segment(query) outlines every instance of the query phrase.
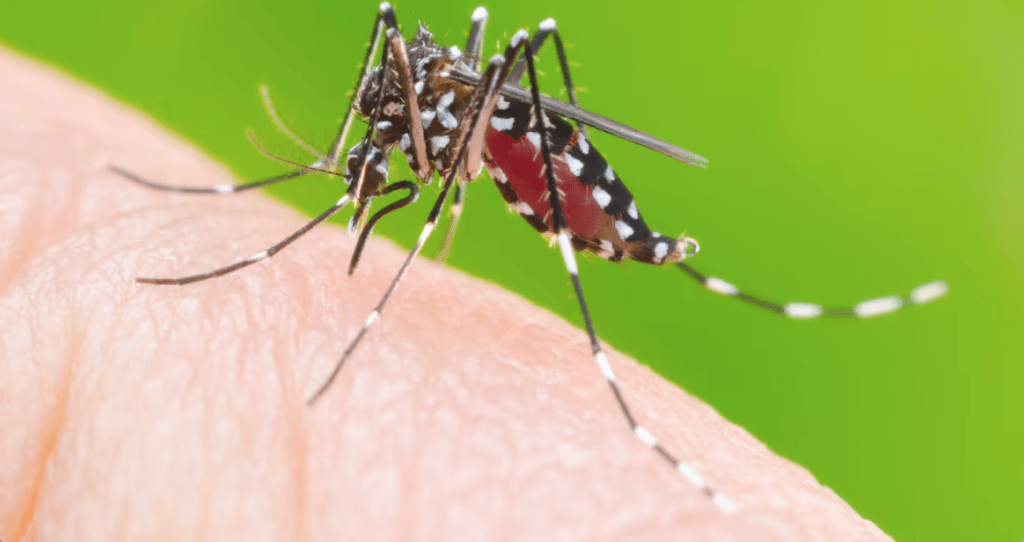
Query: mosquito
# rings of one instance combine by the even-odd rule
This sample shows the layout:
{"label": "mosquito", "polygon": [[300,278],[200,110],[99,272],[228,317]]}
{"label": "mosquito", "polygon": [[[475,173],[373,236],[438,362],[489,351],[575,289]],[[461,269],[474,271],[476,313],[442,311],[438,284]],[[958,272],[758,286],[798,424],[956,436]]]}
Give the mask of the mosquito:
{"label": "mosquito", "polygon": [[[503,53],[491,57],[482,70],[482,44],[488,13],[482,6],[474,11],[465,49],[439,46],[422,23],[412,41],[403,41],[394,9],[386,2],[380,4],[351,104],[329,152],[322,154],[295,137],[280,121],[264,89],[264,102],[274,122],[288,135],[320,157],[308,166],[277,158],[298,168],[287,174],[254,182],[198,189],[158,184],[113,166],[115,172],[147,187],[177,192],[223,194],[245,191],[319,172],[342,176],[349,188],[333,206],[281,241],[244,260],[205,273],[175,278],[136,278],[141,283],[183,285],[224,275],[269,258],[350,203],[356,207],[348,227],[359,235],[347,272],[352,275],[374,225],[386,215],[413,203],[419,197],[419,186],[411,181],[388,182],[389,158],[396,148],[403,152],[415,176],[426,185],[438,174],[442,186],[417,240],[373,311],[344,351],[329,376],[307,402],[310,406],[323,396],[374,323],[437,225],[449,193],[454,189],[449,225],[439,256],[442,260],[450,247],[462,211],[467,183],[476,180],[485,166],[509,207],[558,247],[578,300],[594,359],[633,434],[726,513],[736,511],[736,503],[716,490],[702,475],[663,446],[636,418],[622,393],[596,333],[584,298],[575,252],[587,250],[616,263],[626,258],[653,265],[673,264],[708,289],[790,318],[845,317],[866,318],[931,301],[947,293],[947,284],[939,280],[919,286],[906,295],[877,298],[842,308],[829,308],[813,303],[774,303],[744,292],[725,280],[704,275],[685,262],[701,249],[694,238],[662,236],[648,227],[622,180],[588,139],[588,128],[604,131],[695,166],[706,167],[706,158],[579,107],[561,37],[553,18],[542,21],[532,39],[524,29],[514,33]],[[539,93],[534,56],[549,37],[553,39],[569,103]],[[368,122],[365,136],[342,156],[343,148],[356,114]],[[372,199],[403,191],[404,196],[368,216]],[[371,68],[379,45],[382,49],[380,64]],[[529,89],[518,84],[528,75]]]}

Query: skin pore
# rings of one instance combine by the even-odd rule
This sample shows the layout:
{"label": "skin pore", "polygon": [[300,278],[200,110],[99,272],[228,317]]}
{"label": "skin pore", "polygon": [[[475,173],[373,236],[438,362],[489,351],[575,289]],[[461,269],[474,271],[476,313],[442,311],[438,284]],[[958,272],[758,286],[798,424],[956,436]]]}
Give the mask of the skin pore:
{"label": "skin pore", "polygon": [[136,285],[136,276],[176,276],[208,270],[257,253],[303,224],[296,212],[257,194],[190,197],[143,189],[105,170],[111,163],[171,184],[205,186],[235,182],[225,170],[139,114],[90,88],[0,49],[0,359],[0,540],[831,540],[889,540],[802,468],[778,457],[744,431],[651,371],[609,349],[609,359],[642,425],[741,507],[727,516],[631,433],[593,362],[583,331],[499,288],[420,258],[329,392],[313,408],[305,405],[383,292],[404,255],[386,241],[372,240],[354,277],[344,275],[354,240],[334,226],[319,227],[274,258],[225,277],[181,287]]}

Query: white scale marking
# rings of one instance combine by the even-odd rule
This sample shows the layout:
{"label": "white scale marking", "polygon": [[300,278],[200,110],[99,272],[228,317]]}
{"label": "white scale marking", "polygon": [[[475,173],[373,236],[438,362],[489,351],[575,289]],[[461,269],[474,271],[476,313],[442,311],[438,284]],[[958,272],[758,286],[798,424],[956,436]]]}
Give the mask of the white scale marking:
{"label": "white scale marking", "polygon": [[264,259],[268,257],[268,252],[265,250],[253,255],[245,260],[247,262],[257,262]]}
{"label": "white scale marking", "polygon": [[369,316],[364,324],[364,329],[371,327],[374,322],[379,319],[380,314],[378,310],[374,310]]}
{"label": "white scale marking", "polygon": [[706,481],[700,475],[687,465],[680,462],[677,466],[677,471],[687,479],[699,489],[703,491],[708,487]]}
{"label": "white scale marking", "polygon": [[573,175],[578,177],[581,173],[583,168],[583,163],[578,159],[566,153],[565,157],[565,161]]}
{"label": "white scale marking", "polygon": [[472,22],[477,23],[481,22],[487,19],[488,15],[488,11],[484,7],[480,6],[475,9],[471,17]]}
{"label": "white scale marking", "polygon": [[639,425],[634,428],[634,432],[638,438],[650,447],[653,448],[657,445],[657,441],[655,437],[647,430],[643,427]]}
{"label": "white scale marking", "polygon": [[667,256],[668,252],[668,243],[663,241],[656,244],[654,248],[654,253],[655,257],[659,262]]}
{"label": "white scale marking", "polygon": [[448,129],[453,129],[459,124],[454,115],[448,111],[448,107],[452,104],[455,98],[455,90],[450,90],[439,99],[437,107],[437,116],[442,125],[443,126]]}
{"label": "white scale marking", "polygon": [[432,232],[436,225],[432,223],[426,223],[424,227],[416,244],[421,247],[426,241],[429,236]]}
{"label": "white scale marking", "polygon": [[787,316],[795,318],[815,318],[821,316],[824,312],[824,308],[819,305],[811,303],[788,303],[783,307],[783,311]]}
{"label": "white scale marking", "polygon": [[404,133],[401,138],[399,142],[399,146],[400,150],[404,152],[408,150],[411,145],[411,139],[408,133]]}
{"label": "white scale marking", "polygon": [[910,293],[910,300],[915,304],[924,304],[944,295],[948,292],[948,285],[943,281],[936,281],[919,286]]}
{"label": "white scale marking", "polygon": [[235,191],[234,186],[230,184],[221,184],[213,187],[212,186],[212,190],[217,193],[230,193]]}
{"label": "white scale marking", "polygon": [[539,24],[539,29],[546,31],[554,31],[556,28],[556,23],[555,19],[551,18],[547,18]]}
{"label": "white scale marking", "polygon": [[638,211],[634,199],[630,204],[627,209],[627,213],[632,219],[637,220],[639,217]]}
{"label": "white scale marking", "polygon": [[601,247],[599,253],[598,251],[598,256],[607,259],[609,259],[614,256],[614,245],[610,241],[606,240],[601,240],[600,243]]}
{"label": "white scale marking", "polygon": [[453,45],[449,48],[448,52],[448,56],[450,60],[457,60],[462,57],[462,52],[458,47]]}
{"label": "white scale marking", "polygon": [[431,56],[427,56],[417,61],[416,73],[417,79],[422,79],[426,77],[426,71],[425,66],[432,58]]}
{"label": "white scale marking", "polygon": [[514,122],[514,118],[500,118],[496,116],[491,116],[491,124],[493,128],[501,132],[506,132],[512,129]]}
{"label": "white scale marking", "polygon": [[863,318],[875,316],[890,313],[902,307],[902,301],[897,296],[891,296],[865,301],[857,304],[853,310],[856,315]]}
{"label": "white scale marking", "polygon": [[377,131],[381,132],[389,130],[393,125],[390,121],[383,120],[378,122],[376,126]]}
{"label": "white scale marking", "polygon": [[510,41],[510,44],[513,48],[518,46],[520,42],[524,40],[529,36],[526,30],[521,29],[513,35]]}
{"label": "white scale marking", "polygon": [[499,95],[498,98],[496,108],[499,110],[506,110],[510,106],[510,102],[505,99],[504,96]]}
{"label": "white scale marking", "polygon": [[577,142],[581,152],[585,155],[589,154],[590,150],[590,146],[588,141],[587,141],[586,137],[580,134]]}
{"label": "white scale marking", "polygon": [[430,139],[432,154],[437,155],[439,151],[449,144],[450,140],[449,136],[445,135],[438,135],[440,136],[435,136]]}
{"label": "white scale marking", "polygon": [[606,380],[610,382],[615,382],[616,378],[605,354],[603,351],[598,351],[595,355],[596,360]]}
{"label": "white scale marking", "polygon": [[624,241],[630,237],[634,233],[634,229],[623,221],[616,221],[614,225],[621,239]]}
{"label": "white scale marking", "polygon": [[563,231],[558,234],[558,242],[564,261],[566,267],[571,276],[578,276],[578,270],[572,245],[570,236],[568,232]]}
{"label": "white scale marking", "polygon": [[709,277],[706,282],[706,287],[710,290],[724,295],[735,296],[739,291],[737,287],[721,279],[713,277]]}
{"label": "white scale marking", "polygon": [[436,115],[436,111],[427,109],[424,109],[420,114],[424,131],[430,126],[434,119]]}
{"label": "white scale marking", "polygon": [[416,95],[420,95],[422,92],[424,86],[424,82],[423,81],[419,81],[414,84],[414,88]]}
{"label": "white scale marking", "polygon": [[540,137],[539,133],[535,132],[527,132],[526,137],[531,144],[535,147],[540,148]]}
{"label": "white scale marking", "polygon": [[602,209],[605,209],[610,203],[612,199],[611,195],[606,191],[599,186],[595,186],[592,191],[592,195]]}
{"label": "white scale marking", "polygon": [[609,181],[610,182],[615,180],[615,174],[611,166],[609,164],[604,174],[605,179]]}
{"label": "white scale marking", "polygon": [[725,514],[733,514],[738,510],[738,506],[730,499],[724,495],[716,492],[712,500]]}
{"label": "white scale marking", "polygon": [[493,179],[501,183],[507,183],[508,179],[502,170],[498,167],[494,166],[495,167],[488,167],[488,171],[489,171]]}
{"label": "white scale marking", "polygon": [[509,205],[510,209],[519,213],[523,215],[532,215],[535,213],[528,203],[520,201],[516,203]]}

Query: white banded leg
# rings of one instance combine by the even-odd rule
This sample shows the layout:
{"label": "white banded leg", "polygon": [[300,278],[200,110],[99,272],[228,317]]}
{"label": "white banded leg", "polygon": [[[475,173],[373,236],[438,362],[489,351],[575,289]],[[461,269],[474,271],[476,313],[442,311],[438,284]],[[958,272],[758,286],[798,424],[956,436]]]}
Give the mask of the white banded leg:
{"label": "white banded leg", "polygon": [[[590,342],[595,360],[614,396],[631,430],[638,439],[664,459],[679,473],[705,495],[721,510],[726,513],[734,513],[737,509],[736,504],[730,499],[717,491],[689,466],[678,459],[659,443],[655,436],[648,430],[637,422],[630,408],[623,397],[614,373],[602,349],[591,319],[579,278],[577,262],[561,204],[545,129],[543,125],[543,115],[536,115],[536,123],[535,132],[540,135],[540,147],[545,166],[545,171],[552,212],[552,228],[556,233],[557,242],[566,268],[574,287]],[[532,49],[527,45],[524,55],[529,76],[534,107],[538,111],[542,110],[535,69],[532,58]]]}
{"label": "white banded leg", "polygon": [[[456,231],[462,214],[466,191],[466,182],[460,179],[457,183],[453,202],[449,210],[450,215],[448,228],[441,248],[434,257],[435,261],[444,262],[451,248]],[[482,50],[484,31],[488,17],[487,9],[481,6],[475,9],[471,17],[472,24],[466,43],[466,55],[469,59],[473,59],[473,69],[479,72]]]}
{"label": "white banded leg", "polygon": [[948,290],[947,284],[940,280],[927,283],[919,286],[906,295],[900,296],[890,296],[864,301],[849,307],[827,308],[817,304],[796,302],[778,304],[742,292],[734,285],[719,278],[705,276],[684,262],[678,262],[675,264],[697,281],[713,292],[736,298],[751,304],[791,318],[806,319],[821,317],[845,317],[866,318],[890,313],[905,307],[924,304],[943,296]]}
{"label": "white banded leg", "polygon": [[[579,106],[575,87],[571,79],[568,61],[564,50],[564,46],[557,28],[557,24],[554,18],[549,18],[539,23],[537,32],[531,40],[530,45],[534,54],[538,53],[549,35],[553,38],[564,82],[570,103],[574,106]],[[526,70],[525,59],[520,59],[510,74],[509,80],[518,84],[521,80]],[[577,119],[577,126],[583,137],[587,136],[586,125]]]}
{"label": "white banded leg", "polygon": [[284,239],[269,248],[241,261],[207,272],[188,276],[173,278],[156,278],[138,277],[135,281],[142,283],[168,285],[166,284],[182,285],[200,281],[228,274],[271,257],[282,249],[337,212],[351,201],[351,195],[346,194],[328,209],[296,231]]}
{"label": "white banded leg", "polygon": [[313,170],[307,168],[262,180],[245,183],[216,185],[211,187],[187,187],[163,184],[149,180],[116,166],[108,166],[110,171],[148,188],[171,192],[194,194],[227,194],[246,191],[293,179],[308,173]]}
{"label": "white banded leg", "polygon": [[[350,342],[328,377],[306,403],[311,406],[327,391],[350,356],[371,327],[379,318],[388,301],[394,293],[414,260],[435,228],[448,194],[453,186],[459,167],[449,169],[441,190],[414,246],[410,251],[388,288],[357,334]],[[486,72],[474,89],[471,99],[471,108],[461,124],[455,140],[456,158],[454,164],[464,163],[466,153],[471,149],[474,137],[487,128],[487,122],[480,123],[486,103],[495,101],[508,72],[507,67],[519,49],[518,45],[510,44],[506,49],[504,57],[497,55],[492,58]]]}
{"label": "white banded leg", "polygon": [[463,209],[467,187],[465,182],[460,179],[457,183],[453,202],[449,209],[450,218],[448,228],[442,246],[434,258],[434,261],[441,262],[445,261],[453,243],[454,236],[463,211]]}

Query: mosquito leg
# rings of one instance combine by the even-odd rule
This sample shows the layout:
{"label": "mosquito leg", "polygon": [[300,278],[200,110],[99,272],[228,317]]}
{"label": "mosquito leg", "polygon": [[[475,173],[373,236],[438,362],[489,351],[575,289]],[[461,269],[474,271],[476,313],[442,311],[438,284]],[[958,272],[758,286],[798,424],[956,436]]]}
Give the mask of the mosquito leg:
{"label": "mosquito leg", "polygon": [[433,170],[427,156],[425,137],[419,109],[417,96],[422,89],[422,83],[418,86],[414,84],[405,44],[399,31],[396,17],[392,8],[388,3],[384,1],[381,5],[380,13],[388,27],[386,45],[390,44],[397,69],[399,84],[403,91],[407,117],[409,121],[409,127],[408,132],[411,137],[413,162],[410,166],[420,180],[426,181],[430,179]]}
{"label": "mosquito leg", "polygon": [[479,72],[482,53],[484,31],[488,17],[488,11],[482,6],[475,9],[471,17],[472,25],[466,43],[466,52],[468,57],[475,60],[474,69]]}
{"label": "mosquito leg", "polygon": [[[472,25],[466,43],[466,56],[472,61],[474,70],[479,72],[482,52],[484,31],[488,16],[487,10],[482,6],[475,9],[471,17]],[[463,209],[467,187],[465,181],[459,180],[457,184],[453,202],[450,208],[450,220],[442,246],[433,259],[438,262],[444,262],[451,248]]]}
{"label": "mosquito leg", "polygon": [[269,258],[322,222],[337,212],[351,201],[351,194],[346,194],[324,212],[284,239],[265,250],[245,259],[215,270],[199,274],[175,278],[156,278],[136,277],[138,283],[184,285],[228,274],[263,260]]}
{"label": "mosquito leg", "polygon": [[360,68],[360,74],[356,82],[355,87],[351,94],[352,98],[338,133],[327,155],[327,165],[335,167],[339,164],[343,152],[346,139],[354,117],[355,101],[364,85],[372,60],[375,56],[382,26],[382,14],[385,10],[385,5],[389,11],[391,6],[385,2],[381,5],[374,22],[366,54]]}
{"label": "mosquito leg", "polygon": [[949,290],[945,281],[933,281],[914,288],[909,294],[901,296],[890,296],[864,301],[849,307],[835,308],[827,308],[817,304],[793,302],[780,305],[742,292],[735,286],[719,278],[705,276],[684,262],[677,262],[676,265],[711,291],[736,298],[759,307],[791,318],[806,319],[821,317],[846,317],[865,318],[887,314],[908,306],[925,304],[942,296]]}
{"label": "mosquito leg", "polygon": [[477,84],[471,97],[472,106],[460,126],[453,148],[457,150],[457,154],[443,184],[442,189],[430,212],[417,241],[405,260],[383,296],[356,335],[350,342],[328,377],[306,403],[311,406],[323,395],[336,378],[342,368],[369,329],[379,318],[387,302],[393,294],[410,266],[435,228],[447,197],[454,183],[459,164],[466,160],[466,155],[474,149],[472,142],[478,135],[486,130],[487,122],[480,123],[481,118],[487,120],[500,91],[501,83],[508,74],[508,67],[523,44],[521,39],[514,38],[506,49],[505,56],[495,56],[491,61],[479,84]]}
{"label": "mosquito leg", "polygon": [[643,443],[651,448],[667,461],[682,475],[694,485],[724,512],[734,512],[737,506],[728,498],[714,489],[688,465],[680,461],[658,442],[656,438],[645,428],[639,424],[624,399],[617,383],[615,375],[602,349],[587,307],[578,273],[575,255],[560,198],[545,127],[544,118],[534,65],[532,48],[527,46],[523,57],[526,61],[534,107],[537,112],[535,130],[540,136],[540,147],[545,166],[546,179],[552,213],[552,228],[556,235],[558,244],[567,270],[573,284],[587,331],[595,360],[612,392],[631,430]]}
{"label": "mosquito leg", "polygon": [[[563,80],[572,106],[579,106],[575,87],[571,79],[569,65],[565,53],[563,43],[558,32],[556,21],[551,17],[541,22],[538,27],[538,31],[531,40],[530,45],[533,52],[537,54],[548,36],[552,36],[555,44]],[[517,62],[508,80],[518,84],[522,79],[526,70],[525,57]],[[577,120],[577,125],[580,132],[585,136],[587,135],[585,124]]]}
{"label": "mosquito leg", "polygon": [[459,180],[457,184],[453,202],[449,209],[450,215],[450,220],[442,246],[433,259],[437,262],[444,262],[451,248],[456,230],[462,214],[467,186],[465,181]]}
{"label": "mosquito leg", "polygon": [[360,231],[364,216],[372,200],[372,198],[358,205],[350,219],[347,228],[350,235],[355,235]]}
{"label": "mosquito leg", "polygon": [[367,223],[362,229],[350,261],[350,265],[348,271],[348,275],[352,275],[359,261],[366,242],[376,223],[382,218],[388,214],[404,207],[416,201],[419,195],[419,188],[416,184],[409,181],[400,181],[391,184],[381,191],[380,196],[388,194],[397,190],[409,190],[409,194],[403,198],[386,206],[372,216]]}
{"label": "mosquito leg", "polygon": [[151,181],[116,166],[108,166],[109,170],[130,180],[149,188],[166,191],[193,194],[226,194],[246,191],[293,179],[308,173],[308,170],[295,171],[282,175],[254,182],[234,184],[223,184],[210,187],[186,187],[162,184]]}

